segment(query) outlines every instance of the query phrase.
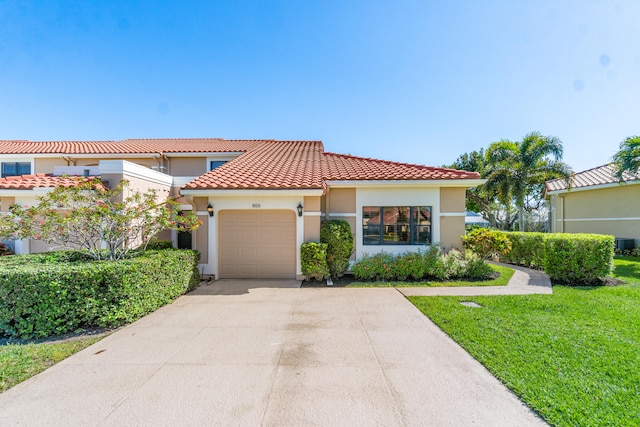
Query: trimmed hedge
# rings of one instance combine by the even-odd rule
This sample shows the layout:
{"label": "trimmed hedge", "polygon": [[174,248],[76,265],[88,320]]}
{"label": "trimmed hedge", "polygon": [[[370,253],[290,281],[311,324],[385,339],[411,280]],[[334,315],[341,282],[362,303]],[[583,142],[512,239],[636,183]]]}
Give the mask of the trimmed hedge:
{"label": "trimmed hedge", "polygon": [[186,250],[145,251],[134,257],[118,261],[87,261],[84,253],[69,251],[5,257],[0,262],[0,311],[0,335],[24,338],[39,338],[67,333],[90,327],[106,327],[117,326],[131,322],[172,301],[179,296],[195,288],[199,282],[198,268],[199,252]]}
{"label": "trimmed hedge", "polygon": [[544,239],[551,234],[535,232],[509,232],[504,233],[511,243],[511,251],[506,254],[501,256],[501,259],[508,263],[524,266],[537,269],[543,269],[545,264],[544,255]]}
{"label": "trimmed hedge", "polygon": [[301,244],[301,266],[303,275],[309,280],[313,279],[318,280],[324,280],[330,276],[326,253],[327,249],[327,244],[323,243],[310,242]]}
{"label": "trimmed hedge", "polygon": [[554,280],[569,284],[594,283],[610,275],[612,271],[615,240],[613,236],[590,234],[563,234],[557,233],[546,236],[544,240],[545,272]]}
{"label": "trimmed hedge", "polygon": [[332,277],[339,278],[343,276],[349,265],[349,260],[354,248],[353,235],[349,223],[344,220],[328,220],[323,222],[320,233],[320,241],[327,244],[327,263]]}
{"label": "trimmed hedge", "polygon": [[511,252],[501,256],[501,260],[508,263],[543,270],[554,281],[572,285],[580,285],[597,283],[611,274],[613,266],[614,244],[615,240],[613,236],[594,234],[544,233],[528,232],[503,232],[511,242]]}

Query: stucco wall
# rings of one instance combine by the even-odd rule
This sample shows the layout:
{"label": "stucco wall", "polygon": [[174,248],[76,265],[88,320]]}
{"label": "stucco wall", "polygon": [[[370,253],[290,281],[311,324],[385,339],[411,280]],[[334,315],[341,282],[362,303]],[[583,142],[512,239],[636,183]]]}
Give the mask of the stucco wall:
{"label": "stucco wall", "polygon": [[321,197],[317,196],[305,196],[303,200],[304,214],[304,242],[320,242],[321,211]]}
{"label": "stucco wall", "polygon": [[440,211],[443,213],[451,213],[453,212],[458,213],[466,211],[465,204],[465,188],[440,188]]}
{"label": "stucco wall", "polygon": [[[51,158],[35,158],[34,163],[34,167],[35,173],[46,173],[48,174],[53,173],[54,166],[67,166],[67,161],[62,158],[62,156]],[[68,165],[83,166],[97,166],[102,159],[98,157],[92,158],[74,158],[71,155],[71,160],[74,160]],[[158,165],[157,160],[150,157],[148,158],[127,158],[121,159],[150,168]]]}
{"label": "stucco wall", "polygon": [[209,248],[208,239],[209,232],[208,229],[209,223],[208,218],[209,218],[208,214],[203,216],[198,216],[198,217],[202,224],[196,229],[194,237],[195,242],[194,247],[195,250],[199,251],[201,255],[201,259],[200,263],[206,263],[206,260],[208,260],[208,246]]}
{"label": "stucco wall", "polygon": [[559,232],[608,234],[623,238],[633,238],[636,242],[636,246],[640,246],[640,184],[626,184],[600,189],[577,191],[572,191],[551,197],[552,207],[552,231]]}
{"label": "stucco wall", "polygon": [[440,245],[446,250],[454,249],[463,250],[461,236],[463,236],[465,232],[465,218],[460,216],[442,216],[440,219]]}
{"label": "stucco wall", "polygon": [[328,209],[329,213],[356,213],[356,188],[336,188],[329,191],[326,198],[326,202],[328,205]]}
{"label": "stucco wall", "polygon": [[202,157],[175,157],[170,159],[169,165],[169,169],[167,173],[173,176],[188,176],[190,177],[203,175],[208,171],[206,158]]}
{"label": "stucco wall", "polygon": [[11,205],[15,204],[15,197],[4,196],[0,198],[0,212],[8,212]]}

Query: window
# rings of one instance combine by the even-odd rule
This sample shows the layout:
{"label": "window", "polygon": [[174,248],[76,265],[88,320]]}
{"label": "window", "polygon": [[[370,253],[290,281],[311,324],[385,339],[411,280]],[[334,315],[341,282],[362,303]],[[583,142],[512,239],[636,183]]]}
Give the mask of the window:
{"label": "window", "polygon": [[3,162],[1,169],[1,177],[3,178],[9,176],[14,176],[27,175],[31,173],[31,162]]}
{"label": "window", "polygon": [[210,161],[210,167],[209,169],[210,171],[215,169],[221,166],[226,163],[228,162],[226,161],[217,161],[213,160],[215,161]]}
{"label": "window", "polygon": [[431,207],[363,207],[363,245],[422,245],[431,243]]}

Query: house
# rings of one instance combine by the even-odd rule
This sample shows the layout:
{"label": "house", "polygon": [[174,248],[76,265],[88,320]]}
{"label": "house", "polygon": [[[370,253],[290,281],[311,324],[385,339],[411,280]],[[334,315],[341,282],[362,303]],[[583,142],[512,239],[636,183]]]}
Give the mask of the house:
{"label": "house", "polygon": [[[120,141],[0,141],[0,160],[2,171],[0,182],[0,211],[6,211],[13,203],[36,204],[37,196],[59,185],[70,185],[68,176],[99,176],[108,183],[128,179],[134,189],[145,190],[153,187],[163,196],[177,198],[181,209],[194,211],[204,224],[191,234],[166,232],[160,238],[172,239],[176,247],[196,249],[201,252],[201,271],[219,278],[293,278],[301,276],[299,245],[309,241],[319,241],[321,221],[325,219],[343,219],[349,222],[355,237],[355,259],[363,255],[384,251],[398,253],[438,243],[447,248],[460,247],[465,228],[465,190],[483,183],[478,173],[365,158],[327,152],[320,141],[233,140],[215,139],[131,139]],[[15,242],[17,252],[26,253],[50,249],[38,241]]]}
{"label": "house", "polygon": [[617,239],[618,246],[625,240],[633,240],[635,246],[640,246],[640,173],[623,175],[623,182],[619,182],[615,174],[613,163],[598,167],[574,174],[570,186],[562,179],[551,180],[545,183],[545,197],[550,200],[550,224],[551,232],[583,233],[592,233],[614,235]]}

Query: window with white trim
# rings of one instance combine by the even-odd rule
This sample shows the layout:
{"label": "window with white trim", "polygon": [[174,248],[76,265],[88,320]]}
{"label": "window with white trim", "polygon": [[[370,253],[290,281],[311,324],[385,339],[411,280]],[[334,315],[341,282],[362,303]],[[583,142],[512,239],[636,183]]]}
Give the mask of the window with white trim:
{"label": "window with white trim", "polygon": [[27,175],[31,174],[31,162],[2,162],[1,167],[1,176],[2,178],[10,176],[14,176]]}
{"label": "window with white trim", "polygon": [[228,162],[226,161],[211,160],[210,163],[209,171],[213,170],[221,166],[226,163]]}
{"label": "window with white trim", "polygon": [[431,226],[431,216],[432,208],[428,206],[392,206],[388,207],[372,206],[363,206],[362,232],[364,245],[420,245],[431,244],[432,233]]}

